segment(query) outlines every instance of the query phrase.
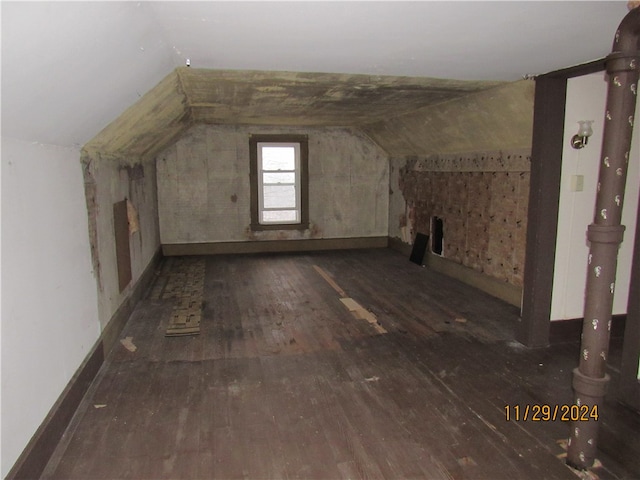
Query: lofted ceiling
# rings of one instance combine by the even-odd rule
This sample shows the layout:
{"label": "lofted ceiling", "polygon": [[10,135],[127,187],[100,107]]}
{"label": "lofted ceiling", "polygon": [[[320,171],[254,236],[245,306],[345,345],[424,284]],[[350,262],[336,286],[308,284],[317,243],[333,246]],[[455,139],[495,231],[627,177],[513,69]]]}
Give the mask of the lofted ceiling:
{"label": "lofted ceiling", "polygon": [[[626,1],[550,2],[428,2],[154,2],[2,2],[2,136],[64,146],[82,146],[94,138],[94,144],[128,146],[139,139],[134,129],[162,127],[169,138],[190,122],[304,124],[357,124],[380,121],[515,80],[526,74],[538,74],[600,58],[608,53],[616,27],[627,12]],[[128,125],[132,132],[113,127]],[[148,152],[150,145],[137,147]]]}

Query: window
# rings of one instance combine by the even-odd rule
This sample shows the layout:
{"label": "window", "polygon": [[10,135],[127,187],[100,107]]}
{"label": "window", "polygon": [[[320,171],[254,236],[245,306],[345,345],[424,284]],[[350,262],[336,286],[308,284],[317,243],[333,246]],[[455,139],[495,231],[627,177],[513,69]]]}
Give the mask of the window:
{"label": "window", "polygon": [[259,224],[289,223],[300,223],[300,196],[299,181],[300,147],[299,143],[282,143],[258,142],[257,148],[259,180],[258,184]]}
{"label": "window", "polygon": [[251,183],[251,226],[253,230],[286,229],[308,229],[308,176],[307,172],[308,156],[308,141],[306,136],[294,135],[255,135],[250,137]]}

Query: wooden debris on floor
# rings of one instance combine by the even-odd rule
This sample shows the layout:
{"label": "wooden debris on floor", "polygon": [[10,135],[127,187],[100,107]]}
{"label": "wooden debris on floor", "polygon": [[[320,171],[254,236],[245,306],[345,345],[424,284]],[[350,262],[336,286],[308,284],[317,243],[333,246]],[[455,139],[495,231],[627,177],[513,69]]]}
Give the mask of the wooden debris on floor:
{"label": "wooden debris on floor", "polygon": [[347,297],[347,295],[343,289],[331,278],[331,276],[320,267],[314,264],[313,267],[318,274],[339,294],[341,298]]}
{"label": "wooden debris on floor", "polygon": [[127,350],[131,352],[136,352],[137,348],[133,343],[133,337],[130,337],[130,336],[120,340],[120,342]]}
{"label": "wooden debris on floor", "polygon": [[205,262],[203,258],[182,258],[177,260],[171,271],[161,296],[162,300],[171,299],[175,300],[173,311],[164,336],[170,337],[194,335],[200,335],[200,325],[202,316],[205,272]]}
{"label": "wooden debris on floor", "polygon": [[375,314],[366,309],[352,298],[348,297],[345,291],[333,280],[329,274],[320,267],[316,265],[312,266],[319,275],[340,295],[340,300],[355,318],[365,320],[372,325],[378,334],[384,334],[388,333],[386,329],[379,322]]}
{"label": "wooden debris on floor", "polygon": [[173,314],[168,327],[165,333],[166,337],[182,336],[189,335],[196,335],[200,334],[201,310],[201,306],[191,305],[191,304],[185,307],[177,307],[177,311]]}
{"label": "wooden debris on floor", "polygon": [[377,318],[374,314],[363,307],[357,302],[351,298],[348,297],[344,298],[340,298],[340,300],[355,317],[356,318],[365,320],[371,324],[375,328],[376,332],[382,334],[387,333],[386,329],[380,325]]}

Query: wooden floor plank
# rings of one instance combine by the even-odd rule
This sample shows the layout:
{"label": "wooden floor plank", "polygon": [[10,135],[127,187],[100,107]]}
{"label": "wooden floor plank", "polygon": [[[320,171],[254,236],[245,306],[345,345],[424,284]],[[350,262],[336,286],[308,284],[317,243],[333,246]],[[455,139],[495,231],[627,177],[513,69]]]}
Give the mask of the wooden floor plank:
{"label": "wooden floor plank", "polygon": [[[183,260],[166,258],[148,298],[140,301],[121,336],[130,336],[137,349],[134,353],[117,343],[95,381],[45,471],[44,478],[325,479],[423,478],[428,479],[576,479],[559,457],[568,425],[561,422],[506,422],[504,405],[571,402],[571,371],[577,363],[577,342],[530,351],[513,340],[518,310],[458,282],[418,266],[388,249],[291,254],[201,257],[206,266],[200,336],[167,338],[163,336],[176,300],[167,293],[170,276]],[[608,397],[603,412],[600,455],[603,465],[592,472],[602,480],[640,477],[640,417]],[[349,311],[340,298],[351,298],[366,312],[373,314],[386,333]],[[610,358],[615,359],[620,345],[613,342]],[[612,388],[615,392],[617,378],[612,364]]]}

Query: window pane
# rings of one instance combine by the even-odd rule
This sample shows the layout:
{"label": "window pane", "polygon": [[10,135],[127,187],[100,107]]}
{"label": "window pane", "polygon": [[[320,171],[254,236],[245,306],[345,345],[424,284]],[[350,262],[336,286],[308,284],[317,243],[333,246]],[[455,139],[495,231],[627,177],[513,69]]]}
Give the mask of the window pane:
{"label": "window pane", "polygon": [[279,210],[277,211],[263,211],[263,222],[275,222],[273,223],[282,222],[296,222],[298,219],[296,210]]}
{"label": "window pane", "polygon": [[265,185],[263,188],[263,208],[296,208],[296,195],[295,186],[271,186]]}
{"label": "window pane", "polygon": [[295,147],[277,147],[261,146],[262,158],[262,170],[295,170]]}
{"label": "window pane", "polygon": [[263,183],[268,184],[278,183],[282,183],[295,184],[295,172],[288,172],[286,173],[263,173]]}

